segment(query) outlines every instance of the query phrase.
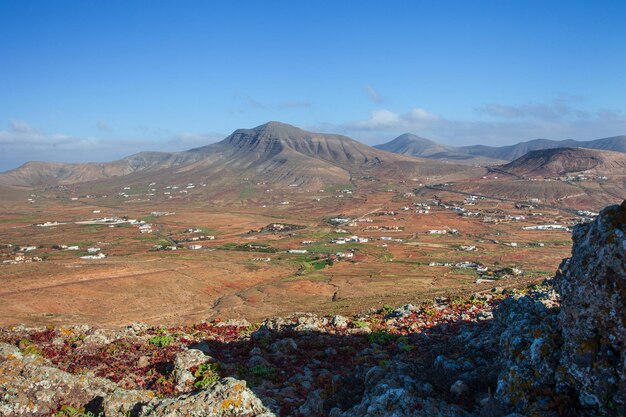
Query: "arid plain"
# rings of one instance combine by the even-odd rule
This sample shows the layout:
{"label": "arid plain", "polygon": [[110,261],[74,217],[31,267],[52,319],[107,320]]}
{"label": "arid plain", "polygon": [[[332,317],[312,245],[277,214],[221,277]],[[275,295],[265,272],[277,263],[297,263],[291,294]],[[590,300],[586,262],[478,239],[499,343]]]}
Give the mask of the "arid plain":
{"label": "arid plain", "polygon": [[[297,311],[351,313],[388,303],[416,302],[437,295],[464,294],[495,286],[519,286],[521,282],[539,282],[550,275],[570,250],[570,233],[562,230],[523,230],[530,225],[556,223],[570,226],[580,219],[570,211],[486,198],[473,197],[447,191],[435,190],[404,181],[375,187],[347,185],[312,191],[295,187],[272,190],[265,185],[243,181],[219,192],[201,184],[150,184],[119,188],[118,193],[101,194],[97,186],[54,187],[36,192],[13,190],[1,201],[0,241],[3,245],[0,277],[2,281],[0,315],[1,324],[86,323],[115,327],[133,321],[164,324],[189,323],[204,319],[244,317],[254,320]],[[75,224],[98,218],[136,219],[135,224]],[[83,259],[90,247],[106,254],[106,259]],[[150,226],[150,233],[141,233],[141,223]],[[24,262],[9,262],[22,255]],[[178,250],[165,250],[175,242]]]}

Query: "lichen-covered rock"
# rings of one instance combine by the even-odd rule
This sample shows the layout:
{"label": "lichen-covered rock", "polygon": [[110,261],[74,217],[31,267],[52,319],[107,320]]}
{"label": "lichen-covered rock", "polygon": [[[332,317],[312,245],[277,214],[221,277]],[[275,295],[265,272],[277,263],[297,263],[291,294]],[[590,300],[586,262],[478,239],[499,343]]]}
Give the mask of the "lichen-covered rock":
{"label": "lichen-covered rock", "polygon": [[294,329],[297,331],[306,332],[318,332],[323,331],[323,327],[328,324],[328,319],[324,317],[319,317],[313,314],[303,314],[297,318],[297,324]]}
{"label": "lichen-covered rock", "polygon": [[626,200],[620,205],[610,206],[603,210],[593,223],[576,226],[573,231],[574,244],[571,258],[563,262],[556,279],[556,288],[561,293],[562,305],[559,317],[562,328],[564,343],[561,360],[564,372],[560,383],[577,391],[581,406],[593,413],[604,415],[615,415],[617,409],[626,410]]}
{"label": "lichen-covered rock", "polygon": [[298,347],[297,343],[291,338],[285,338],[277,341],[270,345],[269,350],[274,353],[283,354],[288,354],[297,351]]}
{"label": "lichen-covered rock", "polygon": [[377,366],[369,370],[365,375],[365,391],[359,403],[347,410],[341,413],[337,410],[332,411],[334,415],[345,417],[385,417],[389,416],[398,417],[414,417],[439,416],[443,417],[462,416],[468,417],[472,415],[457,405],[449,404],[442,400],[430,397],[432,385],[414,379],[410,374],[410,365],[396,360],[384,366]]}
{"label": "lichen-covered rock", "polygon": [[247,328],[251,326],[250,322],[244,319],[231,319],[223,322],[219,322],[214,325],[217,327],[226,327],[228,326],[242,328]]}
{"label": "lichen-covered rock", "polygon": [[207,390],[168,399],[155,399],[143,407],[139,417],[203,417],[207,416],[218,417],[275,417],[274,413],[266,407],[256,395],[246,387],[246,382],[232,378],[222,378]]}
{"label": "lichen-covered rock", "polygon": [[300,407],[298,411],[301,415],[306,416],[311,416],[322,415],[323,413],[324,402],[322,398],[322,390],[318,389],[310,392],[307,396],[306,402]]}
{"label": "lichen-covered rock", "polygon": [[407,304],[405,305],[400,307],[393,310],[386,315],[385,318],[403,318],[407,317],[411,314],[419,310],[419,308],[411,304]]}
{"label": "lichen-covered rock", "polygon": [[110,411],[128,411],[134,409],[139,403],[149,401],[153,396],[150,392],[137,390],[130,391],[120,390],[115,383],[105,379],[87,375],[74,375],[55,368],[47,359],[35,354],[23,354],[17,347],[7,344],[0,344],[0,415],[5,417],[30,416],[51,416],[62,404],[79,408],[92,403],[95,408],[103,408]]}
{"label": "lichen-covered rock", "polygon": [[84,337],[83,342],[86,346],[103,346],[108,344],[112,342],[112,338],[104,331],[99,329]]}
{"label": "lichen-covered rock", "polygon": [[347,328],[348,326],[349,321],[347,317],[340,315],[334,315],[329,323],[337,328],[342,329]]}
{"label": "lichen-covered rock", "polygon": [[549,288],[532,291],[527,295],[515,295],[503,301],[495,314],[494,332],[499,333],[499,361],[500,371],[495,398],[507,407],[524,414],[548,416],[556,415],[554,400],[559,396],[556,390],[555,375],[559,362],[559,348],[562,343],[558,323],[557,295]]}
{"label": "lichen-covered rock", "polygon": [[174,361],[174,372],[176,387],[177,391],[185,391],[187,387],[192,384],[195,378],[191,370],[196,367],[209,361],[211,358],[199,350],[191,349],[178,353]]}
{"label": "lichen-covered rock", "polygon": [[141,410],[143,404],[151,400],[154,396],[153,392],[138,390],[133,390],[119,389],[119,388],[108,394],[102,399],[102,411],[105,417],[115,417],[120,416],[135,415]]}

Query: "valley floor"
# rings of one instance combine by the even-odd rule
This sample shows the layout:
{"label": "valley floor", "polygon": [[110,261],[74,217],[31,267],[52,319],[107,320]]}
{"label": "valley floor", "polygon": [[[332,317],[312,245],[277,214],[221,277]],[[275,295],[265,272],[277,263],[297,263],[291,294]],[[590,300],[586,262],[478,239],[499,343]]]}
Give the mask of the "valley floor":
{"label": "valley floor", "polygon": [[[296,312],[354,314],[382,304],[418,303],[434,296],[454,296],[476,292],[494,285],[509,288],[540,281],[549,276],[563,257],[568,255],[571,245],[569,231],[525,230],[538,224],[559,223],[567,229],[582,218],[559,208],[543,208],[439,190],[422,189],[417,195],[407,183],[403,189],[354,193],[348,188],[316,191],[263,192],[256,187],[245,188],[245,198],[233,200],[233,196],[191,197],[183,201],[136,199],[118,202],[119,197],[89,196],[67,198],[57,189],[32,198],[33,204],[17,200],[0,202],[0,282],[0,324],[11,325],[18,323],[68,325],[78,323],[114,327],[133,321],[171,325],[183,325],[206,319],[228,319],[245,317],[255,321]],[[119,224],[95,224],[93,218],[118,218]],[[100,259],[82,259],[90,256],[89,249],[107,256]],[[331,223],[334,217],[348,220],[344,223]],[[295,229],[281,230],[282,225],[296,225]],[[142,234],[141,224],[150,231]]]}

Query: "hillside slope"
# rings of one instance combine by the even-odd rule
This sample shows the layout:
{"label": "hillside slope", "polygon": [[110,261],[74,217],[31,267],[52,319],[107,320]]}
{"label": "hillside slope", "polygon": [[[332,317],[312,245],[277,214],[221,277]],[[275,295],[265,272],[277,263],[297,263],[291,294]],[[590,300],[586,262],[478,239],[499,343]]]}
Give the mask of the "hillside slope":
{"label": "hillside slope", "polygon": [[124,176],[141,171],[155,171],[187,164],[198,160],[206,156],[200,152],[184,152],[176,153],[154,152],[141,152],[116,161],[99,163],[74,163],[42,162],[36,161],[28,162],[17,168],[0,174],[0,184],[27,187],[77,183]]}
{"label": "hillside slope", "polygon": [[289,184],[319,186],[326,184],[345,184],[354,176],[374,176],[382,178],[409,179],[420,177],[442,177],[475,175],[479,172],[461,165],[447,164],[427,159],[419,159],[391,153],[373,148],[345,136],[308,132],[293,126],[277,122],[270,122],[252,129],[239,129],[220,142],[178,153],[144,152],[108,163],[90,163],[74,164],[30,162],[14,170],[0,174],[0,184],[23,186],[35,186],[65,184],[116,178],[150,173],[151,177],[179,178],[186,181],[223,181],[227,178],[250,178],[275,184]]}
{"label": "hillside slope", "polygon": [[557,148],[551,149],[531,151],[508,164],[502,166],[503,170],[521,176],[542,176],[553,177],[571,174],[579,174],[584,173],[592,175],[626,175],[626,154],[617,152],[603,151],[579,148]]}

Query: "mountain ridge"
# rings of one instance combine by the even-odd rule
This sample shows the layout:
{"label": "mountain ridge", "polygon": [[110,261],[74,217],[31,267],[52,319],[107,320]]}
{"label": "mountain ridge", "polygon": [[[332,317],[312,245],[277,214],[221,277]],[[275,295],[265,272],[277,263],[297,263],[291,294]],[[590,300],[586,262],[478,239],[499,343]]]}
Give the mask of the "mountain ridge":
{"label": "mountain ridge", "polygon": [[[501,147],[482,145],[472,145],[456,147],[441,144],[431,140],[414,135],[405,133],[386,143],[373,146],[379,149],[414,156],[442,160],[466,161],[468,163],[486,163],[501,161],[512,161],[534,150],[561,148],[582,148],[613,151],[626,153],[626,135],[616,136],[586,141],[581,141],[570,139],[563,140],[535,139]],[[434,149],[440,149],[440,152],[433,152]]]}
{"label": "mountain ridge", "polygon": [[238,129],[220,142],[180,152],[143,152],[110,162],[68,164],[53,162],[29,162],[16,169],[0,174],[0,184],[26,187],[65,184],[109,179],[143,173],[154,175],[180,176],[189,179],[196,177],[223,180],[227,177],[253,177],[261,181],[302,185],[345,184],[355,175],[366,175],[374,174],[382,177],[405,178],[409,179],[421,176],[439,176],[468,170],[468,167],[396,154],[374,148],[342,135],[309,132],[288,124],[277,122],[269,122],[251,129]]}

